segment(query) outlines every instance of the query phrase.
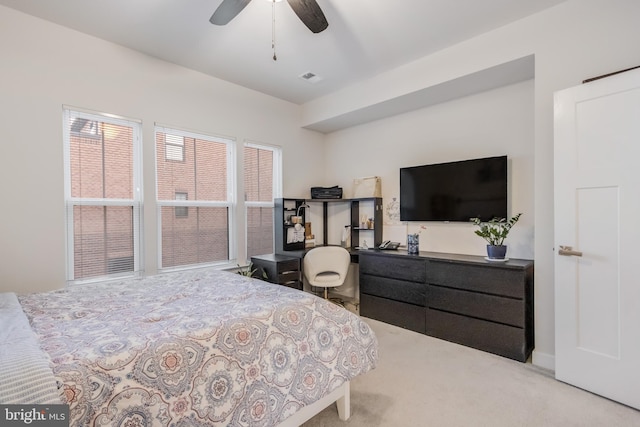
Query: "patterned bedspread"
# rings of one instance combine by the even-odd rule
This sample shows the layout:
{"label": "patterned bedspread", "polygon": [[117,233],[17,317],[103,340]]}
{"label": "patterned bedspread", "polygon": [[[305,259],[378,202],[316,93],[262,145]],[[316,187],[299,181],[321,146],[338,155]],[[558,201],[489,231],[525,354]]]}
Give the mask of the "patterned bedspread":
{"label": "patterned bedspread", "polygon": [[70,407],[72,426],[199,426],[203,425],[270,426],[278,424],[305,405],[311,404],[347,381],[373,368],[377,360],[377,340],[371,329],[357,316],[316,296],[231,273],[214,270],[195,270],[94,285],[80,285],[58,291],[21,296],[20,302],[53,365],[54,374],[62,386]]}

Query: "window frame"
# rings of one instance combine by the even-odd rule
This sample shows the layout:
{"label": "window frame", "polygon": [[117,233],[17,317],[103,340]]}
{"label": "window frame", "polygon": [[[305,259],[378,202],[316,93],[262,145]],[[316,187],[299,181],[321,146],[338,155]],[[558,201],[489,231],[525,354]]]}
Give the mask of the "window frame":
{"label": "window frame", "polygon": [[[248,247],[249,249],[248,208],[270,208],[275,210],[275,199],[282,197],[283,186],[282,177],[283,173],[282,168],[282,147],[248,140],[244,140],[243,153],[244,155],[244,148],[252,148],[271,151],[273,154],[273,181],[272,185],[273,191],[272,199],[270,202],[262,201],[248,201],[246,195],[246,190],[243,198],[244,202],[245,250],[245,259],[249,261]],[[275,235],[272,235],[272,251],[275,251]],[[243,155],[243,174],[247,165],[246,160]]]}
{"label": "window frame", "polygon": [[[235,178],[236,174],[236,158],[235,139],[229,137],[186,130],[173,126],[154,123],[154,154],[156,198],[157,268],[159,272],[164,272],[184,270],[209,266],[223,266],[234,265],[235,258],[233,255],[237,253],[236,221],[235,216],[237,201],[237,187]],[[178,200],[160,200],[158,188],[159,184],[157,161],[158,157],[156,140],[158,132],[192,138],[226,144],[227,190],[227,201]],[[195,207],[227,207],[228,239],[229,243],[227,261],[211,262],[166,267],[162,265],[162,207]],[[175,160],[167,160],[163,154],[163,159],[170,162]]]}
{"label": "window frame", "polygon": [[[143,227],[142,154],[142,124],[141,120],[134,119],[107,113],[99,112],[63,105],[62,121],[63,125],[64,171],[65,228],[66,272],[67,284],[81,284],[97,282],[125,277],[133,277],[141,275],[144,269],[143,242]],[[110,198],[109,199],[72,197],[71,164],[71,136],[80,134],[84,137],[95,139],[94,135],[74,131],[69,124],[72,118],[79,118],[91,121],[108,123],[132,128],[132,140],[133,186],[132,191],[133,199]],[[74,210],[75,206],[117,207],[131,207],[133,212],[132,218],[133,224],[133,247],[134,267],[133,272],[114,273],[83,279],[76,279],[74,275],[75,269]]]}

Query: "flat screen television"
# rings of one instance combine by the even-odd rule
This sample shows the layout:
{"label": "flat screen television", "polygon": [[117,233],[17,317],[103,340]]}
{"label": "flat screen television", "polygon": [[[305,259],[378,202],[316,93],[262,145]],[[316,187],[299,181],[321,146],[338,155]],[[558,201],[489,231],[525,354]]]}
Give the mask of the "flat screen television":
{"label": "flat screen television", "polygon": [[400,220],[405,221],[438,221],[467,222],[472,218],[477,217],[484,221],[497,217],[507,218],[507,156],[485,158],[401,168],[400,173]]}

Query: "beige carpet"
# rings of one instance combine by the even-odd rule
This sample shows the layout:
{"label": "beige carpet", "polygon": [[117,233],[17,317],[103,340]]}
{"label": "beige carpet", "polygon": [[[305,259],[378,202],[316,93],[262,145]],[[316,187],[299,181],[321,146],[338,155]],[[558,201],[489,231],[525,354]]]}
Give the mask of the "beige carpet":
{"label": "beige carpet", "polygon": [[385,426],[401,427],[408,426],[560,426],[564,427],[573,426],[640,426],[640,412],[555,380],[550,372],[519,362],[426,336],[372,320],[366,319],[379,337],[379,362],[376,369],[354,380],[351,389],[351,418],[345,422],[339,420],[334,404],[303,425],[307,427],[332,426],[364,427]]}

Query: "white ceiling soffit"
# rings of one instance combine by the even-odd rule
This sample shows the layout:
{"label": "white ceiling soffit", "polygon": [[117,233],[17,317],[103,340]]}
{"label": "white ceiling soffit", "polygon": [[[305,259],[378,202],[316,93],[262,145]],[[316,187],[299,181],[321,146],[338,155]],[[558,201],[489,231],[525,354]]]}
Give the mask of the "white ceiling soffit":
{"label": "white ceiling soffit", "polygon": [[528,80],[534,78],[535,69],[534,56],[531,55],[495,66],[409,93],[327,119],[303,125],[304,128],[324,133],[329,133],[361,124],[423,108],[504,86]]}

